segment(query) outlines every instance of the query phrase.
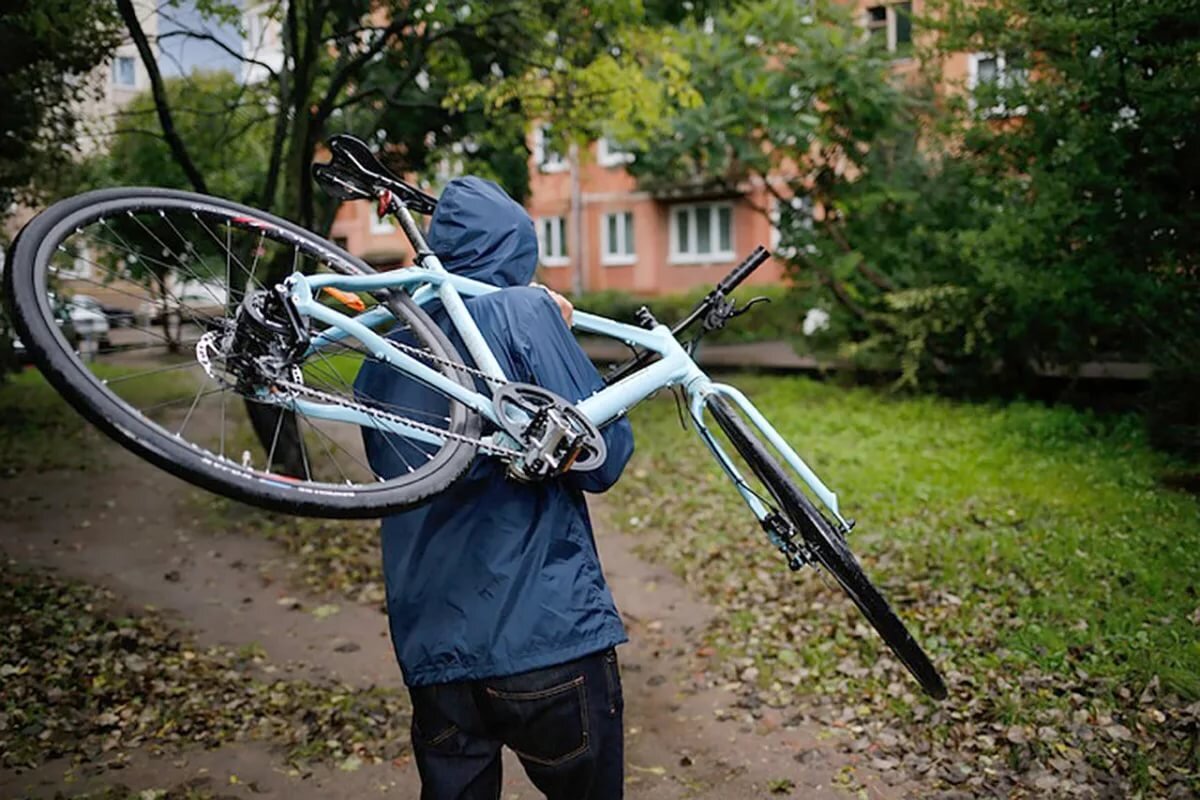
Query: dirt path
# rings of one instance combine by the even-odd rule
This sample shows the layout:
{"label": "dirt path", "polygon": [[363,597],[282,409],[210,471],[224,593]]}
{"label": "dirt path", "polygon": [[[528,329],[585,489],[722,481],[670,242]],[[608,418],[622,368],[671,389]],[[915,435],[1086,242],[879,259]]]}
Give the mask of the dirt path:
{"label": "dirt path", "polygon": [[[0,482],[0,548],[14,559],[109,588],[132,610],[149,605],[168,611],[182,629],[202,644],[262,647],[269,662],[298,676],[331,676],[357,686],[401,687],[382,613],[373,608],[338,601],[338,612],[321,619],[309,612],[330,600],[306,595],[290,580],[284,554],[275,544],[232,532],[206,529],[187,500],[194,489],[114,448],[104,472],[39,475]],[[904,790],[839,754],[829,739],[838,733],[805,724],[791,726],[767,713],[757,722],[731,706],[735,696],[688,673],[695,635],[712,613],[670,575],[634,556],[631,539],[601,525],[601,549],[606,571],[630,631],[631,643],[621,649],[626,706],[628,797],[642,799],[761,797],[900,797]],[[420,784],[408,757],[346,773],[327,766],[301,775],[287,768],[280,754],[265,744],[239,744],[160,759],[135,751],[126,768],[96,775],[83,768],[66,783],[69,764],[55,762],[21,775],[0,771],[0,797],[47,797],[118,784],[137,790],[176,786],[190,781],[225,796],[286,796],[290,799],[370,796],[417,797]],[[507,757],[505,799],[539,798],[514,759]]]}

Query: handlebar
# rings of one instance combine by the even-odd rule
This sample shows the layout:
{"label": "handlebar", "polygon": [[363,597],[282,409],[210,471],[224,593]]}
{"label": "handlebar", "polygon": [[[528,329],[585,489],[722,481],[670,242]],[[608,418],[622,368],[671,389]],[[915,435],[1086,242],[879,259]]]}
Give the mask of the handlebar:
{"label": "handlebar", "polygon": [[687,316],[672,328],[672,334],[677,335],[707,314],[715,304],[723,300],[725,295],[729,294],[770,257],[770,252],[760,245],[718,283],[714,290],[707,295]]}
{"label": "handlebar", "polygon": [[731,271],[717,286],[717,290],[725,294],[731,292],[770,257],[770,252],[760,244],[748,257]]}

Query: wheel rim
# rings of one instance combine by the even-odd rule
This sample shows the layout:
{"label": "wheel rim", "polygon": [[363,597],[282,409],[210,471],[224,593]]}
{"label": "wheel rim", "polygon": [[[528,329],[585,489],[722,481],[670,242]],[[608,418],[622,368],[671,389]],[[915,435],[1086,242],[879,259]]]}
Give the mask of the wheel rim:
{"label": "wheel rim", "polygon": [[[43,322],[60,354],[65,354],[79,377],[111,404],[104,417],[123,431],[131,423],[202,460],[236,480],[271,486],[278,492],[332,497],[383,492],[401,485],[411,485],[445,465],[457,443],[447,439],[444,446],[413,442],[399,434],[383,437],[383,444],[405,468],[395,475],[380,476],[371,469],[358,425],[315,418],[265,392],[248,392],[219,381],[196,354],[198,345],[213,359],[212,336],[229,333],[247,293],[262,290],[275,275],[297,271],[360,272],[357,262],[324,242],[216,200],[130,196],[80,208],[55,225],[39,243],[32,277]],[[391,407],[380,401],[366,402],[354,393],[354,378],[365,362],[381,365],[355,340],[349,339],[305,357],[288,375],[295,382],[332,396],[373,418],[400,414],[438,430],[462,429],[465,409],[426,389],[422,407]],[[437,355],[428,335],[410,327],[392,332],[418,354]],[[282,446],[290,437],[293,445],[288,459]],[[118,322],[131,315],[130,327]]]}

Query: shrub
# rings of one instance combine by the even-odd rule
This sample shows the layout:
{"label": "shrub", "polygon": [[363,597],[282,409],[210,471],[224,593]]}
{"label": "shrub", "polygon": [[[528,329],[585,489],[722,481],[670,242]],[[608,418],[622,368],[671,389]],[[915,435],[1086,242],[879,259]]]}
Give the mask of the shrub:
{"label": "shrub", "polygon": [[[739,305],[760,296],[769,298],[770,302],[756,305],[752,311],[732,321],[723,329],[710,334],[706,341],[728,343],[786,340],[796,342],[805,340],[802,327],[805,316],[814,305],[809,292],[784,286],[751,286],[741,288],[733,295]],[[684,318],[707,293],[709,287],[688,292],[650,297],[642,297],[612,290],[586,293],[570,299],[581,310],[624,322],[633,323],[637,309],[646,304],[660,322],[671,325]],[[829,338],[831,331],[824,331],[821,338],[815,337],[806,344],[806,349]]]}

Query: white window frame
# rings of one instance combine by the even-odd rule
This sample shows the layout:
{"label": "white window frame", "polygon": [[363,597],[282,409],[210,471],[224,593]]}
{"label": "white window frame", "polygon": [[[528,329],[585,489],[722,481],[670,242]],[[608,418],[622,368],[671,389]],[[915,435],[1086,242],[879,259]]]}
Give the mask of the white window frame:
{"label": "white window frame", "polygon": [[569,163],[561,153],[548,149],[547,144],[546,125],[540,125],[534,128],[533,143],[533,153],[536,166],[542,173],[555,173],[569,170]]}
{"label": "white window frame", "polygon": [[560,267],[567,266],[570,262],[567,243],[566,216],[547,216],[537,218],[536,223],[539,257],[539,263],[546,267]]}
{"label": "white window frame", "polygon": [[[1017,85],[1018,81],[1027,80],[1027,75],[1018,78],[1018,71],[1009,69],[1006,54],[999,52],[980,52],[968,53],[968,72],[967,83],[969,107],[974,111],[977,106],[975,95],[976,89],[980,86],[979,77],[979,65],[981,61],[991,59],[996,60],[996,85],[1002,89]],[[984,112],[986,116],[1024,116],[1027,112],[1027,107],[1023,104],[1009,110],[1002,100]]]}
{"label": "white window frame", "polygon": [[[635,264],[637,260],[636,246],[636,234],[634,230],[635,220],[632,210],[616,211],[602,215],[602,236],[603,246],[601,262],[605,266],[625,266]],[[609,235],[611,231],[610,224],[613,218],[617,219],[616,233],[617,241],[613,242]],[[628,241],[627,232],[633,234],[633,241]],[[628,225],[624,224],[628,218]]]}
{"label": "white window frame", "polygon": [[[882,27],[886,28],[886,51],[890,53],[896,53],[898,45],[897,38],[897,7],[906,2],[885,2],[881,0],[875,5],[867,7],[863,10],[864,18],[864,27],[867,31],[868,38],[873,28]],[[881,6],[885,8],[885,18],[882,24],[872,22],[870,15],[870,9]],[[910,25],[910,37],[912,32],[913,13],[912,2],[908,0]],[[897,57],[901,59],[912,58],[912,52]],[[915,46],[914,40],[910,38],[909,46]]]}
{"label": "white window frame", "polygon": [[[708,202],[704,203],[677,204],[669,207],[669,239],[670,245],[669,262],[675,264],[720,264],[734,261],[736,252],[734,208],[731,202]],[[697,217],[702,211],[710,215],[710,243],[713,249],[706,253],[698,253],[696,246]],[[720,240],[719,229],[720,209],[727,209],[729,213],[729,248],[725,250],[718,250]],[[679,211],[687,211],[689,215],[688,234],[689,241],[686,248],[681,246],[677,221]]]}
{"label": "white window frame", "polygon": [[[135,56],[119,55],[113,59],[113,85],[119,88],[136,88],[138,84],[137,65],[137,60]],[[132,73],[132,81],[126,82],[121,79],[121,71],[120,64],[127,62],[131,65]]]}
{"label": "white window frame", "polygon": [[607,137],[601,137],[597,143],[597,161],[601,167],[611,168],[631,163],[636,159],[634,153],[622,150]]}

